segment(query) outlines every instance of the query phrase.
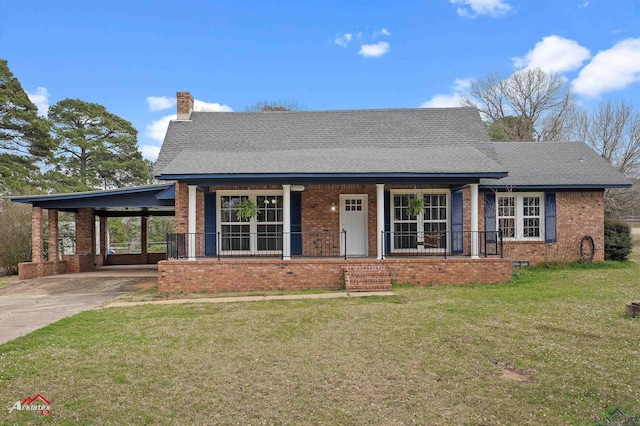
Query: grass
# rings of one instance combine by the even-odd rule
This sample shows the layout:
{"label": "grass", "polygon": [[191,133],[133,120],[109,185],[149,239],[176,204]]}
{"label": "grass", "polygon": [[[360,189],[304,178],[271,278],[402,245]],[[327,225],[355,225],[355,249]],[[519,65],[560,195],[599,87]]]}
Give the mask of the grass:
{"label": "grass", "polygon": [[640,321],[624,315],[625,302],[640,299],[640,270],[637,251],[633,263],[575,264],[566,269],[535,268],[519,270],[510,284],[415,288],[399,285],[394,297],[134,307],[87,311],[0,346],[0,396],[7,410],[17,401],[41,393],[51,401],[52,415],[45,416],[23,411],[0,416],[6,423],[61,424],[323,424],[357,425],[432,424],[593,424],[593,418],[617,406],[639,416]]}

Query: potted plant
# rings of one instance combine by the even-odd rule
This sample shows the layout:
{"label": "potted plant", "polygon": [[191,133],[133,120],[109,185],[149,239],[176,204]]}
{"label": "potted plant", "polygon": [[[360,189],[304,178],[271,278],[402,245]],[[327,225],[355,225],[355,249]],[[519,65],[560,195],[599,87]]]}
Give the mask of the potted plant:
{"label": "potted plant", "polygon": [[422,198],[418,198],[414,197],[409,198],[409,203],[405,211],[408,216],[417,216],[423,212],[424,210],[424,199]]}
{"label": "potted plant", "polygon": [[244,219],[249,219],[253,217],[257,216],[259,209],[257,205],[252,199],[246,198],[236,206],[236,213],[239,218]]}

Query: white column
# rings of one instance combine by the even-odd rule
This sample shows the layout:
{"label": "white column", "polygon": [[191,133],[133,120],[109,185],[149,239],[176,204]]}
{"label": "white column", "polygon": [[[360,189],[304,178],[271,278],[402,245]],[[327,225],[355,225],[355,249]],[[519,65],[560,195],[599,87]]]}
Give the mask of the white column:
{"label": "white column", "polygon": [[290,260],[290,246],[291,234],[290,236],[291,228],[291,219],[290,215],[291,207],[291,200],[290,195],[291,185],[283,185],[283,260]]}
{"label": "white column", "polygon": [[377,202],[376,208],[377,216],[377,259],[383,259],[384,255],[384,240],[383,236],[384,226],[384,184],[376,184]]}
{"label": "white column", "polygon": [[197,185],[188,185],[188,260],[196,260],[196,212],[197,204],[196,199]]}
{"label": "white column", "polygon": [[479,259],[478,252],[478,189],[478,184],[470,184],[471,200],[470,199],[471,209],[471,255],[472,259]]}

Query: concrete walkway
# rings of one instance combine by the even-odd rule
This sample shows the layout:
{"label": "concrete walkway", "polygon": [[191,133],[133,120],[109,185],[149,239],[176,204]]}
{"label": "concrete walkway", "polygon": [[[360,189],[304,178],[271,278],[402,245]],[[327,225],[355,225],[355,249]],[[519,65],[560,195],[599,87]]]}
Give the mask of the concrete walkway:
{"label": "concrete walkway", "polygon": [[268,301],[273,300],[291,300],[314,299],[328,299],[357,297],[380,296],[392,296],[396,294],[392,292],[337,292],[335,293],[305,294],[293,295],[250,296],[235,296],[207,298],[183,299],[175,299],[156,301],[114,302],[102,306],[99,308],[125,307],[145,305],[166,305],[179,304],[202,303],[220,303],[243,302]]}

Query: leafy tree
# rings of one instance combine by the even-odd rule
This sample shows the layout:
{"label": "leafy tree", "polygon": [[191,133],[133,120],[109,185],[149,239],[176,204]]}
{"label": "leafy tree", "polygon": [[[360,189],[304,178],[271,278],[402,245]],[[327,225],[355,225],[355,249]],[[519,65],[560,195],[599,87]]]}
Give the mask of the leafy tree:
{"label": "leafy tree", "polygon": [[268,101],[264,101],[258,102],[250,106],[245,107],[245,112],[275,112],[298,111],[302,111],[307,110],[305,106],[294,100],[278,101]]}
{"label": "leafy tree", "polygon": [[29,99],[18,80],[10,71],[6,60],[0,59],[0,193],[16,193],[33,191],[34,187],[38,185],[39,169],[36,164],[37,161],[48,157],[53,146],[52,140],[49,133],[49,124],[47,120],[37,115],[37,108]]}
{"label": "leafy tree", "polygon": [[30,206],[24,204],[12,203],[7,200],[0,200],[0,270],[8,275],[17,273],[17,264],[21,262],[29,261],[31,257],[31,210]]}
{"label": "leafy tree", "polygon": [[467,92],[463,97],[463,105],[476,107],[488,122],[491,130],[490,134],[498,140],[527,141],[560,140],[566,135],[575,105],[574,97],[569,83],[557,74],[548,74],[537,68],[517,71],[509,77],[502,77],[495,75],[488,76],[485,80],[477,80],[472,82]]}
{"label": "leafy tree", "polygon": [[50,179],[66,189],[81,190],[118,187],[148,183],[151,179],[150,163],[144,160],[137,146],[137,131],[129,121],[107,111],[104,106],[75,99],[64,99],[50,108],[49,115],[55,140],[57,145],[54,171],[49,174]]}

